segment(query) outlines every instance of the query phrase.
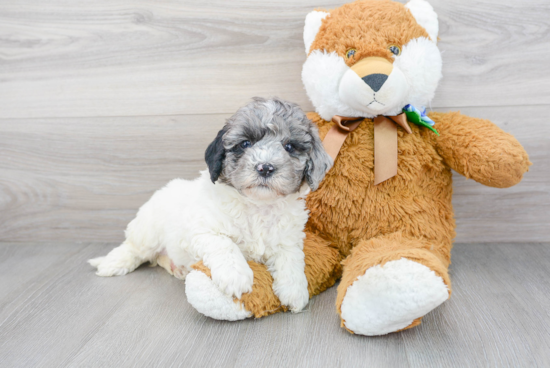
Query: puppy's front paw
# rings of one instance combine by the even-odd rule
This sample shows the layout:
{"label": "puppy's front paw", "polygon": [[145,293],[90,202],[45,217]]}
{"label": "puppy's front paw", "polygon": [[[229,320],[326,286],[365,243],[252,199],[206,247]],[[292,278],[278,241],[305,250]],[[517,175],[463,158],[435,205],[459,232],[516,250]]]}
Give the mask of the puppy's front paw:
{"label": "puppy's front paw", "polygon": [[293,284],[289,284],[285,286],[278,286],[276,294],[281,302],[281,304],[287,306],[294,314],[300,311],[308,304],[309,298],[309,293],[307,287],[307,282],[304,287],[303,283],[295,283]]}
{"label": "puppy's front paw", "polygon": [[252,291],[254,273],[246,263],[244,265],[233,267],[228,267],[228,266],[212,268],[212,280],[219,289],[227,295],[236,297],[240,300],[242,293],[247,293]]}

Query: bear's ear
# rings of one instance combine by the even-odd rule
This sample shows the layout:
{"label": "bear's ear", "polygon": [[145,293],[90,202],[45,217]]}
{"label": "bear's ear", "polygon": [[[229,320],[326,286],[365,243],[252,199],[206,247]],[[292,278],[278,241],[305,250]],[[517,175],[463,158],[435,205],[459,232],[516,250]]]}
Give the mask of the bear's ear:
{"label": "bear's ear", "polygon": [[439,31],[438,18],[433,8],[427,1],[423,0],[410,0],[405,6],[411,13],[416,20],[419,25],[425,28],[430,37],[433,42],[437,43],[438,31]]}
{"label": "bear's ear", "polygon": [[312,11],[306,16],[304,30],[304,35],[303,33],[306,54],[309,54],[310,48],[321,26],[323,19],[327,17],[329,13],[321,11]]}

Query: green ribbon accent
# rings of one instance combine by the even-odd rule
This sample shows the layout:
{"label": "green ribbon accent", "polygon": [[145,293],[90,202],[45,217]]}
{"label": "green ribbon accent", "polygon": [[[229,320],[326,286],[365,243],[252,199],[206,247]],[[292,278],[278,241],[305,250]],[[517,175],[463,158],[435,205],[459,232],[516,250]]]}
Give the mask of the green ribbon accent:
{"label": "green ribbon accent", "polygon": [[414,108],[412,109],[405,109],[404,107],[403,111],[406,115],[408,121],[417,125],[428,128],[429,129],[439,136],[439,134],[437,130],[431,125],[426,121],[425,122],[420,112]]}

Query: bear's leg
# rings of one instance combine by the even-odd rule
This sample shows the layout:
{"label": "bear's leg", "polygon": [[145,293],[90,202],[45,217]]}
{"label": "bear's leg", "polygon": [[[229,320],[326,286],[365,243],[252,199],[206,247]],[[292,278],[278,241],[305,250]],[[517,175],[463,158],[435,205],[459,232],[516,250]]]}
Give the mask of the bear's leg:
{"label": "bear's leg", "polygon": [[398,233],[359,242],[343,264],[343,276],[339,286],[336,305],[343,326],[350,332],[369,336],[386,334],[413,327],[420,324],[421,318],[450,297],[450,281],[447,270],[450,262],[450,246],[437,246],[423,239],[407,238]]}
{"label": "bear's leg", "polygon": [[[214,285],[210,277],[210,271],[201,261],[193,266],[194,270],[187,275],[186,282],[186,292],[188,301],[199,312],[214,319],[229,320],[238,320],[252,317],[259,318],[282,311],[287,311],[286,307],[281,305],[279,300],[272,290],[273,279],[266,266],[253,262],[248,262],[254,273],[254,278],[252,292],[242,295],[241,299],[234,299],[223,294]],[[318,236],[311,233],[306,233],[306,238],[304,242],[305,265],[305,271],[308,282],[308,289],[310,296],[316,295],[330,287],[341,277],[342,269],[340,264],[341,258],[339,251],[335,248],[329,246],[329,243]]]}

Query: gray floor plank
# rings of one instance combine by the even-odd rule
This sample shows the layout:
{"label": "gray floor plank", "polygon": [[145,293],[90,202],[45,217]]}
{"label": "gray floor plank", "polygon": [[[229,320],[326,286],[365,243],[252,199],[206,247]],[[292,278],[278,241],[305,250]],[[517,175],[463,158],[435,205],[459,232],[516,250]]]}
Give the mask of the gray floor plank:
{"label": "gray floor plank", "polygon": [[[165,0],[152,2],[119,0],[73,1],[49,0],[46,6],[41,0],[10,1],[2,0],[0,9],[0,81],[1,118],[149,115],[231,113],[253,95],[275,95],[295,101],[310,109],[310,104],[303,90],[300,74],[305,57],[302,35],[305,15],[315,8],[333,8],[349,1],[319,0],[296,1],[284,0],[274,2],[237,0],[229,2],[223,0],[207,1],[197,0],[175,1]],[[430,0],[440,19],[440,48],[444,53],[444,77],[432,106],[519,106],[548,103],[550,96],[550,41],[548,23],[550,12],[547,0],[516,1],[512,0],[468,0],[456,1]]]}
{"label": "gray floor plank", "polygon": [[[47,367],[60,366],[91,338],[95,332],[128,296],[132,291],[116,280],[104,293],[100,292],[102,280],[94,280],[87,277],[83,260],[97,252],[97,248],[87,246],[77,252],[65,248],[65,252],[72,255],[61,262],[51,262],[45,271],[34,274],[36,280],[27,289],[23,290],[23,297],[8,310],[2,310],[0,314],[2,336],[1,340],[2,364],[6,366],[43,366]],[[38,253],[37,257],[30,256],[27,258],[37,264],[44,262],[44,254],[49,254],[49,249]],[[32,267],[14,271],[6,270],[6,273],[34,272]],[[149,274],[135,274],[144,279],[152,279]]]}
{"label": "gray floor plank", "polygon": [[2,367],[154,367],[214,366],[225,367],[277,367],[281,366],[322,367],[374,366],[379,367],[547,367],[550,361],[550,286],[547,266],[550,261],[550,244],[459,244],[454,247],[452,264],[453,298],[425,317],[424,324],[414,329],[377,338],[351,335],[340,328],[334,305],[336,290],[332,288],[311,301],[306,311],[298,314],[279,314],[262,319],[237,322],[220,322],[201,316],[186,303],[184,284],[157,268],[143,267],[124,277],[98,278],[84,262],[87,258],[104,254],[113,244],[2,244],[0,248],[0,354]]}
{"label": "gray floor plank", "polygon": [[[412,339],[405,338],[410,358],[418,368],[426,365],[427,360],[431,366],[456,366],[453,362],[462,362],[457,366],[472,367],[520,367],[545,366],[550,353],[550,319],[545,307],[548,302],[548,276],[538,278],[538,282],[526,281],[526,277],[539,276],[538,272],[544,272],[550,258],[550,247],[546,245],[511,244],[501,245],[477,244],[466,245],[458,244],[453,251],[453,264],[452,268],[453,294],[451,302],[447,303],[429,315],[427,321],[416,330],[404,333],[415,335]],[[535,292],[528,291],[528,287],[539,287]],[[428,329],[431,333],[424,333],[422,329]],[[431,337],[433,331],[439,338]],[[434,321],[445,320],[444,324]],[[540,292],[545,295],[541,300]],[[449,358],[449,352],[454,354]]]}

